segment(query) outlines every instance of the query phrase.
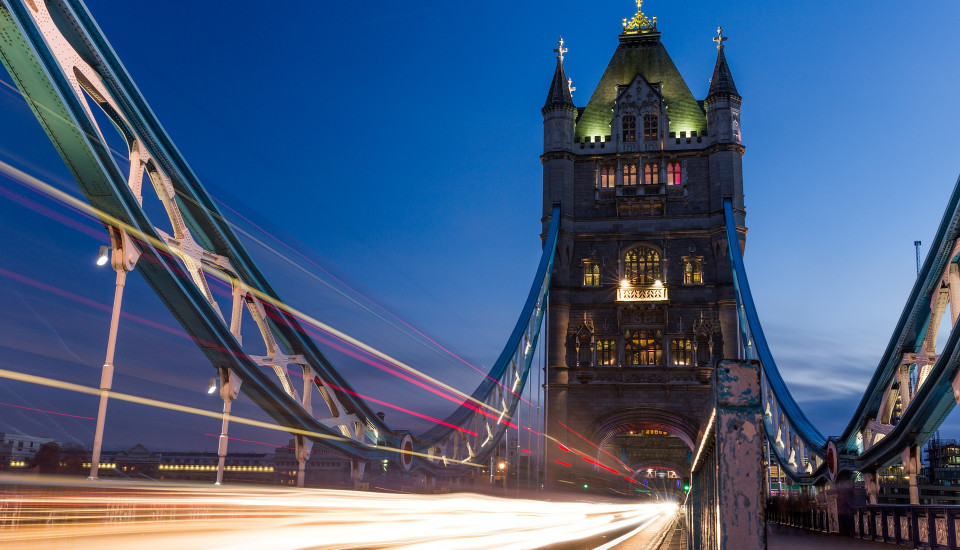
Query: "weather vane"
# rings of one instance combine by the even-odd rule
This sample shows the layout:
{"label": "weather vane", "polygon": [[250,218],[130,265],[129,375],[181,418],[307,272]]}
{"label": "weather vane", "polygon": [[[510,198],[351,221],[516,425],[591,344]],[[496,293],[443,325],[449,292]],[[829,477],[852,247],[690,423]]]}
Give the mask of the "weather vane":
{"label": "weather vane", "polygon": [[623,26],[625,31],[633,31],[635,32],[640,30],[655,29],[656,27],[656,17],[648,18],[642,13],[642,6],[643,0],[637,0],[637,12],[631,20],[623,19]]}
{"label": "weather vane", "polygon": [[559,48],[552,50],[558,54],[557,57],[562,63],[563,59],[563,54],[569,50],[563,47],[564,41],[562,37],[560,37],[558,43],[558,47]]}
{"label": "weather vane", "polygon": [[722,35],[722,26],[718,26],[717,33],[717,37],[713,37],[713,41],[717,42],[717,49],[722,50],[724,46],[723,42],[729,39]]}

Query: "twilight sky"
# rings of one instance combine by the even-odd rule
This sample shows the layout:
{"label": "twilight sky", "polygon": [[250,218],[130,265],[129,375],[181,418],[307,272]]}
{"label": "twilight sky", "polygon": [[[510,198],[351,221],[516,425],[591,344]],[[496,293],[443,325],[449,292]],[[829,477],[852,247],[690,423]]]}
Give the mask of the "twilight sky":
{"label": "twilight sky", "polygon": [[[514,324],[539,259],[542,127],[540,110],[554,70],[556,39],[565,38],[567,75],[573,78],[575,103],[584,106],[616,46],[621,20],[636,11],[630,0],[583,2],[387,3],[291,2],[276,10],[255,2],[122,3],[88,0],[89,8],[167,131],[230,219],[269,246],[249,242],[254,256],[287,302],[468,392],[480,376],[436,348],[393,328],[373,301],[477,366],[493,363]],[[839,434],[855,407],[896,322],[915,275],[913,240],[922,240],[924,255],[960,169],[959,44],[960,5],[953,1],[844,3],[726,2],[648,0],[644,12],[657,18],[662,41],[697,99],[705,97],[717,52],[711,39],[720,24],[729,38],[725,52],[743,101],[744,183],[748,213],[747,267],[764,328],[785,378],[804,410],[825,434]],[[98,246],[107,242],[103,227],[5,178],[0,183],[0,367],[93,386],[99,381],[113,289],[113,272],[93,265]],[[144,282],[134,274],[126,294],[117,358],[116,390],[216,410],[220,402],[203,391],[213,370]],[[0,429],[90,444],[93,421],[20,409],[30,407],[88,417],[96,414],[95,398],[0,380]],[[73,194],[78,187],[6,74],[0,70],[0,159]],[[105,439],[108,448],[144,443],[147,447],[215,450],[218,421],[111,402]],[[440,416],[449,409],[404,385],[336,356],[357,391]],[[272,443],[286,442],[285,434],[235,426],[232,436]],[[422,426],[400,412],[386,412],[394,426]],[[253,405],[240,399],[236,414],[264,418]],[[235,443],[231,448],[270,449],[250,443]],[[306,274],[274,251],[311,270]]]}

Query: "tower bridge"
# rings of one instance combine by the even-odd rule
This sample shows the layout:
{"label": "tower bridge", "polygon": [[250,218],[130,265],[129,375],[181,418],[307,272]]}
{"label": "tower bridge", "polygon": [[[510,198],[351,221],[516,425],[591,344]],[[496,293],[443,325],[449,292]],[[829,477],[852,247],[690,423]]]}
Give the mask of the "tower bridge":
{"label": "tower bridge", "polygon": [[[112,390],[113,357],[126,278],[132,272],[144,278],[210,362],[223,405],[217,483],[222,483],[231,423],[232,403],[242,395],[264,410],[278,429],[292,434],[301,487],[310,451],[330,451],[350,460],[357,488],[368,478],[367,464],[391,464],[404,475],[443,480],[497,481],[494,462],[520,464],[520,452],[532,454],[546,490],[560,490],[601,479],[608,488],[632,495],[648,492],[649,481],[681,503],[688,548],[766,548],[766,519],[862,538],[933,548],[956,548],[960,511],[919,505],[920,450],[960,399],[960,331],[956,331],[960,281],[960,185],[948,196],[944,216],[881,361],[845,431],[827,438],[808,419],[785,385],[763,332],[742,259],[747,234],[740,123],[742,101],[725,50],[728,38],[718,27],[712,80],[705,98],[696,99],[664,47],[656,20],[641,11],[624,22],[619,42],[597,86],[584,107],[576,106],[563,60],[570,50],[559,40],[554,73],[543,108],[542,256],[517,322],[496,362],[476,389],[461,391],[284,303],[171,140],[81,0],[2,0],[0,7],[0,58],[85,196],[78,200],[5,163],[3,173],[100,220],[111,240],[103,255],[116,272],[116,291],[106,359],[98,388],[83,387],[3,369],[0,373],[9,383],[31,383],[96,394],[101,398],[89,477],[96,481],[109,399],[136,400]],[[459,404],[455,411],[419,434],[392,427],[348,381],[307,329],[319,328]],[[545,351],[543,433],[522,416],[523,391],[531,382],[538,345]],[[909,506],[887,508],[878,504],[879,472],[898,461],[908,482]],[[806,498],[765,510],[771,467],[803,488]],[[124,136],[129,170],[120,169],[93,110],[99,109]],[[609,513],[657,525],[664,544],[675,523],[667,512],[628,513],[619,508]],[[937,331],[949,305],[951,333],[939,347]],[[535,434],[538,453],[520,447],[522,429]],[[242,337],[244,324],[257,327],[257,349]],[[217,284],[230,288],[229,300],[210,290]],[[594,533],[603,538],[626,526]]]}

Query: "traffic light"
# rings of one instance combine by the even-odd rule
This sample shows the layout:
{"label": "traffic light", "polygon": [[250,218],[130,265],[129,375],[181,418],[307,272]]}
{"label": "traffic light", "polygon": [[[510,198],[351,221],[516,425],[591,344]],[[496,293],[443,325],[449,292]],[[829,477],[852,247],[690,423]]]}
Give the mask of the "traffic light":
{"label": "traffic light", "polygon": [[683,490],[684,492],[688,492],[690,489],[690,485],[688,484],[684,484],[683,486]]}

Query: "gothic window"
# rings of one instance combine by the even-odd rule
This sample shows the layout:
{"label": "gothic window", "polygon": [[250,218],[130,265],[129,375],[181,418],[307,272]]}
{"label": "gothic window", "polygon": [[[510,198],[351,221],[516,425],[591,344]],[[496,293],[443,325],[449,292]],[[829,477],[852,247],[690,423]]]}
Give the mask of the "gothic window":
{"label": "gothic window", "polygon": [[660,184],[659,175],[659,165],[656,163],[645,163],[644,166],[644,184],[650,185],[651,184]]}
{"label": "gothic window", "polygon": [[692,285],[693,284],[703,284],[702,263],[702,258],[684,258],[684,284]]}
{"label": "gothic window", "polygon": [[644,134],[644,141],[654,141],[658,139],[658,115],[649,114],[643,116]]}
{"label": "gothic window", "polygon": [[645,329],[629,329],[625,331],[624,340],[624,349],[625,353],[624,360],[627,365],[660,365],[662,354],[662,345],[654,330]]}
{"label": "gothic window", "polygon": [[596,345],[596,364],[599,366],[612,366],[617,364],[617,354],[616,339],[598,339]]}
{"label": "gothic window", "polygon": [[660,271],[660,260],[659,253],[651,247],[645,246],[640,246],[627,252],[624,258],[624,278],[632,284],[639,285],[650,285],[661,278]]}
{"label": "gothic window", "polygon": [[667,163],[667,179],[666,183],[669,185],[682,185],[681,176],[681,167],[680,163]]}
{"label": "gothic window", "polygon": [[636,116],[621,116],[622,124],[622,129],[623,141],[636,141]]}
{"label": "gothic window", "polygon": [[623,178],[623,185],[637,185],[638,177],[638,168],[636,164],[631,163],[627,163],[622,166]]}
{"label": "gothic window", "polygon": [[600,265],[597,263],[586,263],[584,267],[583,286],[601,286],[600,275]]}
{"label": "gothic window", "polygon": [[692,365],[692,344],[691,339],[687,338],[681,338],[671,340],[671,364],[678,366],[687,366]]}
{"label": "gothic window", "polygon": [[615,185],[615,166],[607,164],[600,166],[599,173],[599,188],[613,188]]}

